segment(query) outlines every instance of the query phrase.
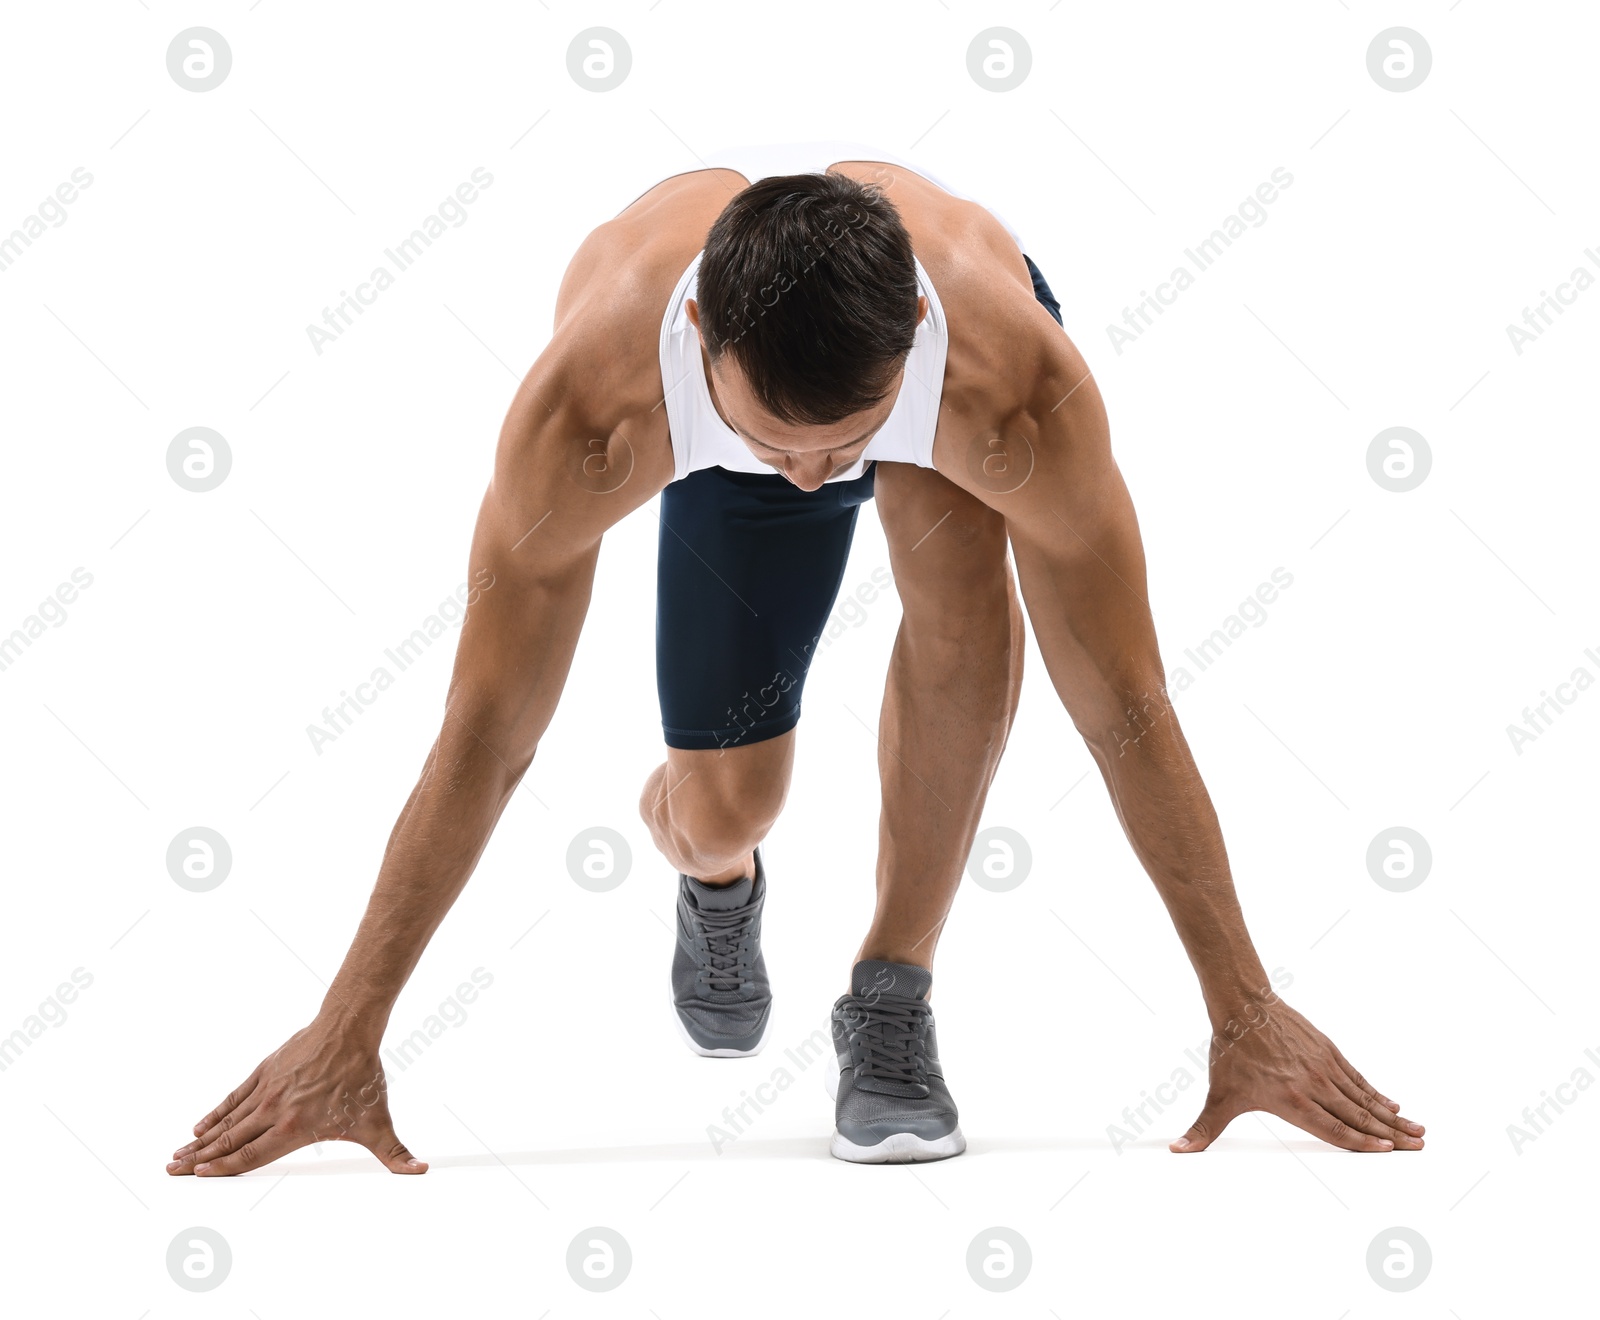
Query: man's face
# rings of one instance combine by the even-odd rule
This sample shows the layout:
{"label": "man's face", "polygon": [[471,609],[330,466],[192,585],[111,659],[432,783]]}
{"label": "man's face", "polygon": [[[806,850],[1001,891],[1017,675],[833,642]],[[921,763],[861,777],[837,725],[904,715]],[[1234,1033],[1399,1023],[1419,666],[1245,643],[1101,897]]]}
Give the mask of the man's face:
{"label": "man's face", "polygon": [[[802,490],[816,490],[833,475],[850,467],[861,457],[871,439],[887,421],[904,382],[903,369],[893,387],[879,405],[835,423],[813,426],[797,425],[774,418],[759,404],[738,367],[726,355],[713,367],[702,341],[701,350],[714,407],[727,425],[738,434],[757,459],[774,468]],[[692,298],[685,304],[690,321],[699,329],[698,307]],[[926,310],[926,298],[919,298],[919,323]]]}

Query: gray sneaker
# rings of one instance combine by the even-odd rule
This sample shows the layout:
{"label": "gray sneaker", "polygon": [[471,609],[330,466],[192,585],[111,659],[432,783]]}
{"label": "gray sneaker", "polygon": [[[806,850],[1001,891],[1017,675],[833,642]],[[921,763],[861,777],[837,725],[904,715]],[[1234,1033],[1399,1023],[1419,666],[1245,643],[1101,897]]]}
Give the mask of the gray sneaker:
{"label": "gray sneaker", "polygon": [[759,846],[754,851],[755,874],[725,886],[709,886],[680,872],[677,908],[677,944],[671,974],[673,1004],[680,1032],[691,1049],[705,1057],[740,1057],[757,1054],[764,1045],[770,1025],[772,998],[760,942],[761,916],[767,887]]}
{"label": "gray sneaker", "polygon": [[937,1160],[960,1154],[967,1145],[958,1125],[958,1112],[941,1074],[931,1007],[926,1002],[932,972],[920,967],[868,959],[855,965],[851,980],[853,993],[839,998],[832,1013],[832,1031],[840,1072],[836,1097],[836,1126],[830,1152],[840,1159],[861,1163],[896,1163]]}

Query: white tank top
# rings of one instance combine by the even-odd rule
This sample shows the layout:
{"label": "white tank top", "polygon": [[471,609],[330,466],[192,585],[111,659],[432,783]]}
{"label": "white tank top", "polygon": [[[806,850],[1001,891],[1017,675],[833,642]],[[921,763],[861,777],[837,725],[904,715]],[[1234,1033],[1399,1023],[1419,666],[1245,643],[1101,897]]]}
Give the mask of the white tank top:
{"label": "white tank top", "polygon": [[[659,359],[675,466],[674,481],[712,465],[739,472],[776,475],[776,469],[756,458],[744,441],[723,422],[712,402],[702,362],[699,337],[684,308],[685,300],[695,296],[701,252],[692,259],[669,298],[660,331]],[[948,346],[948,328],[942,304],[923,265],[914,257],[919,293],[928,300],[928,313],[917,327],[901,386],[887,422],[872,437],[858,461],[827,480],[834,482],[860,477],[875,460],[904,462],[930,468]],[[955,196],[973,200],[920,167],[875,147],[847,141],[746,145],[708,155],[702,167],[735,169],[752,183],[769,176],[824,171],[829,165],[845,160],[880,160],[915,172]],[[1023,242],[1015,228],[990,209],[1022,249]]]}

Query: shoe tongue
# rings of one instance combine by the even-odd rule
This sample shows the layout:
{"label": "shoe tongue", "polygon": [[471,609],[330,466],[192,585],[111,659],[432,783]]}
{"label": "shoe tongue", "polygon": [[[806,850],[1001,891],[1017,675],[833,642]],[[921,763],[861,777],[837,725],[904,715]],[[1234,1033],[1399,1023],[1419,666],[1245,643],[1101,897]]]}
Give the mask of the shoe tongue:
{"label": "shoe tongue", "polygon": [[864,960],[855,965],[851,979],[852,993],[859,996],[869,996],[875,993],[917,999],[925,999],[931,987],[931,971],[922,967],[879,960]]}
{"label": "shoe tongue", "polygon": [[734,883],[726,885],[707,885],[691,877],[690,882],[697,906],[703,910],[722,911],[740,908],[747,905],[751,898],[754,886],[754,877],[744,877]]}

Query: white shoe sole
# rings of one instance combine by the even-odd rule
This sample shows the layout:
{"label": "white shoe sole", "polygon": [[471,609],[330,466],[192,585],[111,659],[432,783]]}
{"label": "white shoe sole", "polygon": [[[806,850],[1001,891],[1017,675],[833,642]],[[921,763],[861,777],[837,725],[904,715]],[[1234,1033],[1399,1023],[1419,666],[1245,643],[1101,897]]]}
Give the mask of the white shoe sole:
{"label": "white shoe sole", "polygon": [[925,1162],[948,1158],[961,1154],[967,1146],[959,1127],[943,1137],[928,1141],[908,1132],[892,1134],[873,1146],[859,1145],[844,1138],[835,1129],[829,1152],[835,1157],[849,1162],[871,1164]]}
{"label": "white shoe sole", "polygon": [[767,1020],[760,1037],[755,1045],[749,1049],[716,1048],[708,1049],[697,1043],[687,1031],[678,1013],[675,1000],[669,992],[669,1004],[672,1010],[672,1017],[685,1044],[698,1056],[712,1058],[726,1058],[749,1057],[759,1054],[767,1042],[772,1026],[772,1015],[769,1008]]}

